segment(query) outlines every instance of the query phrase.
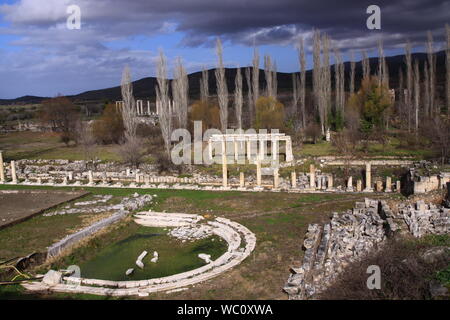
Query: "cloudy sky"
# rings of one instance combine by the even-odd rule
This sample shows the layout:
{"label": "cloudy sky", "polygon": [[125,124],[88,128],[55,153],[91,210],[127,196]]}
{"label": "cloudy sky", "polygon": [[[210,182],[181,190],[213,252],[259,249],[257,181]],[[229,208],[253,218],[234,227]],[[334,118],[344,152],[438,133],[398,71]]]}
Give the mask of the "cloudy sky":
{"label": "cloudy sky", "polygon": [[[254,45],[259,46],[261,55],[270,54],[276,60],[279,71],[290,72],[299,70],[295,47],[301,35],[306,41],[308,52],[313,27],[327,32],[333,40],[333,45],[348,53],[352,49],[359,53],[361,49],[369,49],[371,55],[376,55],[376,43],[382,37],[387,55],[400,54],[407,38],[413,43],[416,51],[422,51],[428,29],[433,33],[436,49],[442,49],[444,23],[450,23],[450,0],[404,0],[400,1],[352,0],[157,0],[0,0],[0,98],[13,98],[24,95],[53,96],[57,94],[75,94],[83,91],[119,85],[123,67],[127,64],[131,67],[134,80],[155,75],[155,58],[162,47],[170,62],[180,55],[190,72],[198,71],[203,66],[210,68],[215,65],[214,40],[220,36],[224,44],[224,56],[227,67],[249,66]],[[371,3],[381,7],[381,30],[368,30],[366,26],[367,15],[366,10]],[[67,10],[68,5],[78,5],[81,10],[81,30],[68,30],[66,22],[68,17]],[[309,67],[312,60],[308,57]]]}

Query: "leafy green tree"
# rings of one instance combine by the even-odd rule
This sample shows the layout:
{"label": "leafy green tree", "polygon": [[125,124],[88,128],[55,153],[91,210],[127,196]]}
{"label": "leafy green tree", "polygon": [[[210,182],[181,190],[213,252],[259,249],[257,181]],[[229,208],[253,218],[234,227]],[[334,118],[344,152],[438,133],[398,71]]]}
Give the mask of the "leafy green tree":
{"label": "leafy green tree", "polygon": [[255,125],[256,129],[280,129],[280,130],[284,128],[284,105],[272,97],[265,97],[263,96],[257,99],[256,106],[256,114]]}

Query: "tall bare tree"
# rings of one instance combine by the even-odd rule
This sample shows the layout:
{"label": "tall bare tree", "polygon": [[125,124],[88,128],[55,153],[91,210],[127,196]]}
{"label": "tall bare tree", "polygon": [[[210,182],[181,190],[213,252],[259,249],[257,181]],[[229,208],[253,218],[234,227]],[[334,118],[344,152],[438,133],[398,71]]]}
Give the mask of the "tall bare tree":
{"label": "tall bare tree", "polygon": [[354,55],[353,51],[351,51],[350,56],[350,81],[349,88],[350,94],[351,96],[354,92],[355,90],[355,68],[356,64],[354,60]]}
{"label": "tall bare tree", "polygon": [[331,110],[331,82],[330,59],[330,40],[328,35],[324,33],[322,37],[323,65],[322,72],[323,92],[322,90],[323,97],[323,101],[324,105],[322,110],[323,114],[324,121],[324,125],[322,133],[325,134],[325,128],[328,124],[328,115]]}
{"label": "tall bare tree", "polygon": [[428,116],[430,115],[430,107],[429,103],[430,99],[430,94],[429,89],[430,91],[429,81],[430,83],[429,70],[428,63],[426,60],[424,64],[424,71],[423,69],[424,76],[423,87],[424,94],[423,99],[423,103],[425,111],[425,115]]}
{"label": "tall bare tree", "polygon": [[185,69],[182,63],[181,58],[177,58],[175,66],[175,73],[174,71],[175,78],[172,83],[172,92],[174,103],[174,109],[178,122],[179,128],[187,128],[187,115],[189,99],[189,90],[188,77]]}
{"label": "tall bare tree", "polygon": [[155,88],[157,100],[157,105],[159,120],[159,124],[161,129],[162,135],[165,145],[166,152],[168,157],[170,154],[171,145],[172,121],[172,104],[169,97],[169,90],[167,75],[167,65],[166,58],[162,50],[160,50],[158,62],[157,67],[157,85]]}
{"label": "tall bare tree", "polygon": [[344,113],[345,98],[344,85],[345,85],[344,81],[344,65],[339,51],[337,48],[334,49],[335,59],[335,103],[336,111],[343,115]]}
{"label": "tall bare tree", "polygon": [[412,130],[411,129],[411,118],[412,100],[413,72],[412,68],[411,47],[411,43],[408,41],[406,44],[405,48],[405,52],[406,74],[406,92],[405,103],[407,111],[407,117],[408,131]]}
{"label": "tall bare tree", "polygon": [[138,123],[136,118],[137,114],[136,109],[136,103],[133,94],[133,90],[131,76],[130,68],[127,66],[125,66],[122,76],[121,89],[123,103],[122,108],[122,116],[124,124],[125,132],[125,139],[128,140],[135,139],[136,135]]}
{"label": "tall bare tree", "polygon": [[228,89],[225,76],[225,70],[223,62],[223,49],[222,44],[220,38],[218,38],[216,44],[216,52],[218,60],[218,64],[215,72],[217,89],[217,93],[220,112],[220,117],[221,129],[225,134],[228,124]]}
{"label": "tall bare tree", "polygon": [[237,67],[237,71],[235,80],[235,84],[234,101],[235,111],[238,129],[242,129],[242,113],[243,97],[242,80],[241,69]]}
{"label": "tall bare tree", "polygon": [[438,113],[437,112],[435,104],[435,81],[436,83],[435,73],[436,65],[435,67],[436,61],[433,46],[433,40],[432,33],[429,31],[427,34],[427,45],[426,43],[427,51],[428,62],[429,72],[429,103],[430,115],[434,115]]}
{"label": "tall bare tree", "polygon": [[203,101],[207,101],[209,97],[209,78],[208,80],[209,75],[208,70],[207,71],[204,67],[202,70],[202,76],[200,80],[200,99]]}
{"label": "tall bare tree", "polygon": [[273,64],[270,56],[269,55],[265,55],[264,60],[264,70],[266,82],[266,96],[271,97],[276,99],[276,78],[274,78],[274,75],[276,75],[276,71],[274,71],[274,64]]}
{"label": "tall bare tree", "polygon": [[363,75],[363,79],[370,77],[370,62],[366,51],[364,49],[361,54],[362,56],[362,65]]}
{"label": "tall bare tree", "polygon": [[414,118],[416,136],[418,133],[419,111],[420,97],[420,81],[419,64],[417,60],[415,60],[414,63],[414,70],[413,68],[414,76],[414,111],[415,116]]}
{"label": "tall bare tree", "polygon": [[293,87],[292,94],[292,114],[293,114],[295,119],[296,119],[299,113],[298,110],[298,103],[300,98],[299,95],[301,90],[300,87],[300,82],[299,77],[296,73],[292,73],[292,89]]}
{"label": "tall bare tree", "polygon": [[303,129],[306,128],[306,119],[305,102],[306,72],[306,65],[305,52],[304,47],[303,38],[300,38],[299,53],[300,75],[299,97],[300,107],[302,125]]}
{"label": "tall bare tree", "polygon": [[278,88],[277,67],[276,61],[273,61],[272,64],[272,91],[273,97],[276,101],[277,98]]}
{"label": "tall bare tree", "polygon": [[252,83],[253,103],[252,108],[250,113],[251,115],[250,119],[252,124],[253,124],[255,117],[256,104],[259,97],[259,71],[260,61],[259,52],[257,48],[255,46],[252,62],[253,69],[252,70]]}
{"label": "tall bare tree", "polygon": [[313,88],[314,106],[315,112],[319,115],[321,132],[323,133],[325,124],[324,113],[323,109],[324,105],[322,97],[323,97],[322,65],[321,58],[321,42],[320,31],[315,30],[313,36]]}
{"label": "tall bare tree", "polygon": [[450,27],[447,23],[446,26],[446,96],[447,108],[447,112],[450,116]]}
{"label": "tall bare tree", "polygon": [[251,127],[252,125],[252,112],[254,104],[253,101],[252,78],[251,80],[251,70],[248,66],[245,70],[246,81],[247,87],[247,92],[248,118],[248,126]]}

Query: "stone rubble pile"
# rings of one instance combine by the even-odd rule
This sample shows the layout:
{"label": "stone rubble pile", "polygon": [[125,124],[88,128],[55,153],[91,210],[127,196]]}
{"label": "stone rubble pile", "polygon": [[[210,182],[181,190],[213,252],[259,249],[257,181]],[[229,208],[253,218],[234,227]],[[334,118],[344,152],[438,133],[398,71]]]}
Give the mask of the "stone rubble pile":
{"label": "stone rubble pile", "polygon": [[[138,210],[153,200],[150,195],[144,195],[140,196],[136,193],[131,197],[127,197],[123,198],[119,204],[111,205],[92,206],[96,203],[103,203],[108,201],[112,199],[112,195],[108,195],[104,196],[101,200],[96,200],[92,201],[80,202],[74,204],[75,208],[68,206],[61,210],[53,211],[43,214],[43,216],[50,216],[71,214],[86,213],[99,213],[113,211],[123,211],[128,212]],[[84,207],[89,205],[89,207]]]}
{"label": "stone rubble pile", "polygon": [[297,268],[291,268],[292,272],[284,288],[290,299],[307,299],[325,289],[337,276],[347,264],[360,258],[382,243],[385,238],[385,221],[381,218],[380,213],[383,209],[381,202],[367,199],[363,202],[357,202],[355,208],[340,215],[334,213],[330,222],[322,227],[318,224],[309,225],[303,245],[306,250],[301,267]]}
{"label": "stone rubble pile", "polygon": [[440,208],[432,204],[427,205],[422,201],[418,201],[415,206],[400,204],[398,214],[394,213],[385,201],[376,201],[365,198],[365,202],[356,202],[355,207],[340,215],[334,212],[331,221],[323,226],[316,224],[309,225],[303,244],[305,251],[301,267],[291,267],[291,273],[283,289],[288,295],[290,299],[309,299],[326,289],[337,277],[349,263],[360,260],[372,251],[382,247],[385,239],[393,233],[406,228],[405,222],[411,232],[416,238],[428,233],[437,234],[450,233],[450,209]]}
{"label": "stone rubble pile", "polygon": [[441,207],[431,204],[427,204],[422,200],[417,202],[415,206],[409,205],[404,205],[399,208],[402,215],[411,233],[415,237],[421,237],[426,234],[445,234],[450,232],[450,209]]}
{"label": "stone rubble pile", "polygon": [[208,237],[212,235],[212,228],[209,226],[201,224],[202,225],[188,225],[175,228],[169,231],[168,235],[182,241],[193,241],[203,239]]}
{"label": "stone rubble pile", "polygon": [[114,197],[111,195],[96,195],[93,197],[98,199],[97,200],[78,202],[74,203],[75,206],[86,206],[95,205],[101,203],[105,203],[112,199]]}

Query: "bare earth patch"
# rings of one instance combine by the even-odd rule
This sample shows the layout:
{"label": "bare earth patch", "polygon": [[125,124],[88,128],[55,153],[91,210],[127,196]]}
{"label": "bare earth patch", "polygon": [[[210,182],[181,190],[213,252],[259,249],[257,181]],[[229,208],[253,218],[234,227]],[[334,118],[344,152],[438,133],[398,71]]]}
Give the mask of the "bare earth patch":
{"label": "bare earth patch", "polygon": [[12,190],[8,191],[0,191],[0,229],[25,220],[44,211],[66,202],[67,202],[81,197],[89,193],[82,191],[61,191],[39,190]]}

